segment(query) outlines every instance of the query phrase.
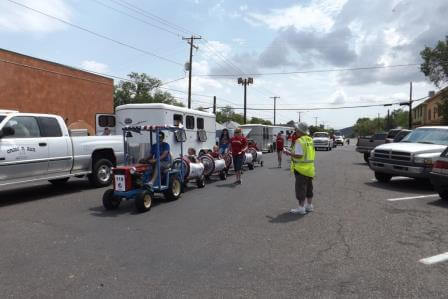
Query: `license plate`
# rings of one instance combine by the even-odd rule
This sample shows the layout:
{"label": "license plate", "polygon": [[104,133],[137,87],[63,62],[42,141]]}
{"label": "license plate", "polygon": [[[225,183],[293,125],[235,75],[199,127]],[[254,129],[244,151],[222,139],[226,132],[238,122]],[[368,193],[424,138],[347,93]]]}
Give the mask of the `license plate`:
{"label": "license plate", "polygon": [[115,175],[114,179],[115,183],[115,190],[118,191],[126,191],[125,188],[125,175]]}

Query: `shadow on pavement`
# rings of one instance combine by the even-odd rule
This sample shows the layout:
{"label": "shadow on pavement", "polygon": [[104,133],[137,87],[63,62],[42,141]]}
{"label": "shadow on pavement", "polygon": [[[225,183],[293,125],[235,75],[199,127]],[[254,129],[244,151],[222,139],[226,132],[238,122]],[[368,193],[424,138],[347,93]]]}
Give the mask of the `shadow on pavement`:
{"label": "shadow on pavement", "polygon": [[437,207],[448,208],[448,202],[447,200],[439,199],[431,202],[426,203],[429,205],[435,206]]}
{"label": "shadow on pavement", "polygon": [[271,223],[286,223],[296,221],[304,217],[306,215],[294,214],[289,212],[285,212],[283,213],[278,215],[274,217],[270,216],[266,216],[266,218],[270,219],[268,221]]}
{"label": "shadow on pavement", "polygon": [[425,191],[434,191],[433,187],[430,182],[425,180],[405,179],[399,179],[395,180],[393,179],[388,183],[381,183],[376,181],[368,182],[364,183],[369,186],[385,190],[394,191],[411,192],[415,192],[419,194]]}
{"label": "shadow on pavement", "polygon": [[123,199],[118,209],[114,210],[106,210],[102,205],[97,207],[89,208],[91,215],[98,217],[113,218],[117,217],[124,214],[138,215],[141,214],[150,213],[152,209],[153,209],[162,204],[172,202],[167,200],[161,195],[153,198],[152,206],[150,210],[144,213],[140,213],[136,210],[133,199],[127,200]]}
{"label": "shadow on pavement", "polygon": [[47,199],[58,196],[65,195],[82,192],[84,190],[92,189],[91,185],[85,180],[81,180],[77,181],[70,181],[65,184],[61,186],[56,186],[49,184],[37,185],[16,189],[0,190],[0,207],[5,206],[23,203],[36,200]]}
{"label": "shadow on pavement", "polygon": [[238,185],[233,182],[231,183],[224,184],[218,185],[215,186],[217,187],[221,187],[234,188],[238,186]]}
{"label": "shadow on pavement", "polygon": [[368,166],[369,165],[365,162],[355,162],[351,164],[356,165]]}

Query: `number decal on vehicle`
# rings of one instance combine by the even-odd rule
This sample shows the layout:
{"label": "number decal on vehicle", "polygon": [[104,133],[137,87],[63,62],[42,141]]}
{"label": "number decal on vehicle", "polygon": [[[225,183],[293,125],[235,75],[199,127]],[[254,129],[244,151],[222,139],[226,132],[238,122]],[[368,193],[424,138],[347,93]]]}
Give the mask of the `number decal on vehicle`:
{"label": "number decal on vehicle", "polygon": [[125,188],[125,176],[123,175],[115,175],[115,190],[118,191],[126,191]]}

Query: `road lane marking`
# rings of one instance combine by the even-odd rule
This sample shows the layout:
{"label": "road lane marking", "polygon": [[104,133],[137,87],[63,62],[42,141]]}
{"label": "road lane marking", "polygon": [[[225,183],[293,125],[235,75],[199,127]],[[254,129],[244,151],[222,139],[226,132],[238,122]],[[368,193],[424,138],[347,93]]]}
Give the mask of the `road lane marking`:
{"label": "road lane marking", "polygon": [[448,252],[446,252],[444,253],[430,257],[421,259],[418,261],[426,265],[430,265],[435,264],[441,262],[447,261],[448,259]]}
{"label": "road lane marking", "polygon": [[429,195],[416,196],[408,197],[394,198],[388,199],[386,200],[392,202],[397,201],[408,200],[413,199],[428,198],[435,197],[439,197],[439,195],[437,194],[431,194]]}

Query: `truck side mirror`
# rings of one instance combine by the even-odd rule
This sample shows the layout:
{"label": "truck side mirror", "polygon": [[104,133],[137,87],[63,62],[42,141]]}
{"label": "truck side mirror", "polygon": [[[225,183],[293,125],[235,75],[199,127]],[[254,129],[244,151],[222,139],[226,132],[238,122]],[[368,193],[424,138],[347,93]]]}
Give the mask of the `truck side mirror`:
{"label": "truck side mirror", "polygon": [[11,136],[15,134],[15,132],[14,128],[10,127],[4,127],[0,132],[0,138],[6,137],[7,136]]}

